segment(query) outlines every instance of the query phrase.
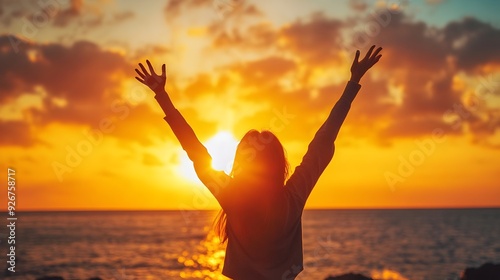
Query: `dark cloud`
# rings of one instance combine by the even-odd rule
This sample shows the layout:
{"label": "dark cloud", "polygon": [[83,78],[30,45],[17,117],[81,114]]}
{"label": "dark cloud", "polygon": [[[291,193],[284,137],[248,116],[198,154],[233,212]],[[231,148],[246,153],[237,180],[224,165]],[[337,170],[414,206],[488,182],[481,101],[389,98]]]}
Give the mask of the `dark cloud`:
{"label": "dark cloud", "polygon": [[[419,72],[424,71],[429,71],[428,75],[446,67],[446,59],[449,54],[449,50],[440,38],[439,30],[435,30],[431,27],[422,22],[413,21],[403,13],[385,13],[389,16],[387,22],[389,23],[385,27],[378,25],[380,31],[373,38],[372,42],[369,42],[364,49],[366,49],[373,43],[384,47],[384,64],[387,70],[396,68],[414,69]],[[363,24],[373,25],[375,21],[371,20]]]}
{"label": "dark cloud", "polygon": [[277,50],[281,53],[287,53],[312,67],[319,66],[341,60],[339,50],[342,49],[342,32],[343,22],[338,20],[329,18],[321,13],[314,13],[307,19],[299,19],[288,25],[278,28],[274,28],[268,23],[260,21],[247,25],[236,25],[229,28],[225,22],[213,22],[209,27],[209,34],[213,37],[211,47],[216,50],[232,48],[236,50],[243,51],[248,50],[252,51]]}
{"label": "dark cloud", "polygon": [[300,59],[312,66],[325,64],[325,62],[330,63],[335,60],[340,60],[340,55],[338,51],[341,49],[342,43],[341,29],[343,25],[341,21],[327,17],[321,13],[314,13],[308,21],[300,20],[300,19],[285,27],[279,31],[280,40],[283,40],[282,47],[283,49],[292,53]]}
{"label": "dark cloud", "polygon": [[26,122],[20,121],[6,121],[0,120],[0,131],[2,131],[2,137],[0,137],[0,146],[19,146],[26,147],[31,146],[39,142],[30,132],[31,128]]}
{"label": "dark cloud", "polygon": [[449,23],[444,29],[444,36],[447,46],[455,57],[459,68],[466,71],[472,71],[483,65],[493,63],[500,64],[500,29],[495,28],[491,24],[482,22],[477,19],[468,17],[461,21]]}
{"label": "dark cloud", "polygon": [[4,102],[17,97],[26,92],[34,92],[34,88],[43,77],[43,67],[48,64],[41,60],[34,64],[32,60],[43,57],[39,56],[44,46],[40,46],[12,35],[2,35],[0,39],[0,102]]}
{"label": "dark cloud", "polygon": [[83,0],[71,0],[69,3],[69,7],[65,8],[66,9],[61,9],[55,13],[53,21],[54,26],[61,27],[65,27],[71,23],[75,18],[77,18],[82,15],[84,4]]}
{"label": "dark cloud", "polygon": [[68,107],[55,107],[49,98],[45,99],[44,110],[49,110],[51,113],[43,118],[46,123],[55,119],[65,122],[81,123],[87,121],[89,116],[102,117],[102,106],[97,105],[118,98],[118,92],[112,92],[119,86],[119,81],[112,76],[123,73],[130,66],[121,55],[101,50],[98,46],[90,42],[80,41],[68,47],[57,44],[30,44],[26,42],[19,44],[18,53],[10,46],[11,41],[21,41],[17,38],[4,36],[0,40],[0,48],[8,51],[0,52],[0,88],[2,92],[0,99],[3,102],[26,93],[34,93],[34,86],[42,86],[50,95],[68,101]]}
{"label": "dark cloud", "polygon": [[[500,42],[484,38],[482,34],[494,35],[499,30],[477,20],[465,19],[460,22],[453,22],[440,29],[429,26],[422,22],[415,21],[403,13],[391,14],[389,24],[384,27],[380,26],[380,31],[373,39],[373,43],[384,47],[384,56],[380,64],[376,66],[393,83],[403,88],[403,93],[400,104],[388,111],[391,115],[385,115],[384,119],[387,125],[378,135],[382,138],[416,137],[431,133],[436,128],[442,128],[450,134],[463,133],[462,126],[469,121],[481,121],[470,111],[470,117],[462,121],[458,127],[456,123],[453,130],[444,119],[444,115],[458,107],[468,110],[463,100],[464,92],[459,92],[453,88],[453,80],[460,70],[471,71],[477,67],[484,66],[497,60],[498,52],[494,53],[493,49],[500,50]],[[482,38],[484,43],[489,45],[482,46],[478,43],[472,44],[468,40],[473,40],[482,41],[477,38]],[[458,43],[453,43],[454,40],[463,40]],[[456,38],[470,38],[465,40]],[[452,114],[458,115],[459,111]]]}
{"label": "dark cloud", "polygon": [[[32,108],[22,114],[26,116],[26,121],[16,126],[11,122],[2,122],[2,129],[12,129],[13,133],[8,137],[16,140],[3,140],[3,144],[12,144],[27,145],[35,143],[37,137],[32,134],[31,126],[42,127],[52,123],[85,126],[119,138],[144,144],[152,144],[155,136],[161,135],[161,129],[150,124],[159,117],[147,105],[133,105],[127,96],[147,98],[147,90],[141,87],[137,89],[140,93],[123,94],[123,79],[134,75],[133,66],[129,64],[123,55],[105,50],[93,43],[85,41],[77,42],[70,46],[65,46],[58,44],[40,44],[24,42],[14,48],[11,42],[21,42],[18,37],[0,36],[0,105],[9,103],[26,94],[37,95],[42,101],[42,108]],[[45,94],[40,95],[40,87]]]}

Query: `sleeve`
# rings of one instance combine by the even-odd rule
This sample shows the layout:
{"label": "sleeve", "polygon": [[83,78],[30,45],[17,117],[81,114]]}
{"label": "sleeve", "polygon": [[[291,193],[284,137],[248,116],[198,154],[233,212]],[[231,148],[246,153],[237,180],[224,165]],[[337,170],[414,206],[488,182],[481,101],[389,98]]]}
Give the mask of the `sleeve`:
{"label": "sleeve", "polygon": [[[174,109],[170,109],[166,114],[164,119],[170,126],[176,137],[192,162],[197,175],[201,181],[210,191],[218,201],[222,208],[226,206],[225,191],[226,187],[230,184],[231,177],[226,174],[222,171],[217,171],[212,168],[212,159],[207,150],[199,140],[190,126],[178,110]],[[157,98],[161,104],[161,98]]]}
{"label": "sleeve", "polygon": [[357,83],[350,81],[349,80],[342,95],[333,108],[324,124],[321,126],[308,146],[308,149],[299,166],[296,167],[294,172],[286,183],[285,189],[289,195],[294,208],[301,213],[305,205],[307,199],[320,176],[330,162],[333,157],[334,151],[334,142],[342,124],[345,119],[350,108],[351,103],[354,99],[361,86]]}

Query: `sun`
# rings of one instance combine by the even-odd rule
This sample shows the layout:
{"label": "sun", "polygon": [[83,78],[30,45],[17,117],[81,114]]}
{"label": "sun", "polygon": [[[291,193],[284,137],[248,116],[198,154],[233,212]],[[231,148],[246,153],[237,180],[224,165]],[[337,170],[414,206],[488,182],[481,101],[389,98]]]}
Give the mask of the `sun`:
{"label": "sun", "polygon": [[[220,131],[203,143],[212,157],[212,165],[213,169],[223,171],[228,175],[231,171],[235,153],[238,142],[233,135],[233,134],[227,131]],[[179,150],[180,162],[178,168],[179,171],[182,176],[191,181],[199,182],[192,163],[183,149]]]}

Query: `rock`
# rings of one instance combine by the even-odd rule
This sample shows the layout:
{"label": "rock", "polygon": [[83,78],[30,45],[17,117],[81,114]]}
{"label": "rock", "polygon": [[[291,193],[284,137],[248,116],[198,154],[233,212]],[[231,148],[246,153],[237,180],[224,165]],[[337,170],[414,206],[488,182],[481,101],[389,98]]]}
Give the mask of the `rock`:
{"label": "rock", "polygon": [[373,279],[360,274],[348,273],[350,274],[346,274],[338,276],[330,276],[324,280],[373,280]]}
{"label": "rock", "polygon": [[466,268],[462,273],[461,280],[496,280],[500,279],[500,264],[486,263],[477,268]]}

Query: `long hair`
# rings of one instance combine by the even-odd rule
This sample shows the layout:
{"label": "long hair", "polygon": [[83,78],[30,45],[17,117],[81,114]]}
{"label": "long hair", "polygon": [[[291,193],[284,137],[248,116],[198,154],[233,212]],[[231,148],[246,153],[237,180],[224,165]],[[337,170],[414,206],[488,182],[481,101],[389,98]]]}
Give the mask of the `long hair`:
{"label": "long hair", "polygon": [[[237,147],[231,175],[233,184],[229,187],[243,188],[247,191],[258,192],[264,190],[271,192],[280,190],[283,187],[288,175],[289,167],[286,157],[285,151],[281,143],[273,133],[267,130],[260,132],[256,130],[249,130],[243,137]],[[214,224],[215,233],[219,236],[221,243],[227,242],[227,216],[224,210],[221,209],[215,219]]]}

